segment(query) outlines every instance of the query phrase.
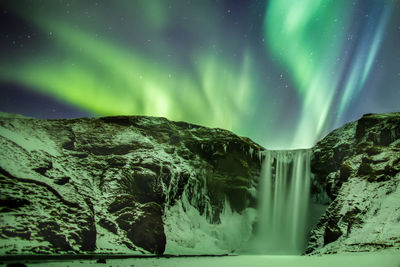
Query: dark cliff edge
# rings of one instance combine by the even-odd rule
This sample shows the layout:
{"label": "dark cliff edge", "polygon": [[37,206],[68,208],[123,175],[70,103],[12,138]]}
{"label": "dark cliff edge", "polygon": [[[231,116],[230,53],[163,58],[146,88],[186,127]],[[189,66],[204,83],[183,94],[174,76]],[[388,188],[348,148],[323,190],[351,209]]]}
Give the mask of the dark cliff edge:
{"label": "dark cliff edge", "polygon": [[164,254],[166,239],[163,217],[166,209],[182,198],[182,194],[194,196],[190,198],[191,204],[212,223],[218,223],[226,200],[235,212],[240,213],[247,207],[255,206],[255,197],[250,188],[254,187],[260,172],[263,148],[247,138],[240,137],[226,130],[207,128],[183,122],[173,122],[163,118],[139,116],[124,116],[59,120],[41,120],[2,113],[0,117],[0,255],[60,254],[111,253]]}
{"label": "dark cliff edge", "polygon": [[400,112],[383,114],[366,114],[358,121],[349,123],[332,132],[313,147],[313,157],[311,163],[311,169],[315,176],[314,179],[321,189],[319,193],[326,194],[332,202],[311,233],[309,245],[306,253],[317,254],[328,254],[344,252],[375,251],[385,249],[400,250],[400,189],[399,185],[400,177]]}

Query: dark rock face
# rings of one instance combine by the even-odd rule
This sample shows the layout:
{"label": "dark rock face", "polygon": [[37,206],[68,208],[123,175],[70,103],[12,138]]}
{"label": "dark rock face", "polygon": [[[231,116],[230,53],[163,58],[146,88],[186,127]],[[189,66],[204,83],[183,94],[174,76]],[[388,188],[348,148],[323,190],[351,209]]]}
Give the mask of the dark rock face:
{"label": "dark rock face", "polygon": [[332,200],[327,210],[311,233],[309,245],[306,253],[331,253],[359,251],[372,251],[384,248],[400,249],[400,206],[393,203],[400,203],[400,113],[389,113],[387,114],[369,114],[362,117],[359,121],[350,123],[334,131],[318,143],[313,149],[312,170],[318,183]]}
{"label": "dark rock face", "polygon": [[146,253],[163,254],[166,244],[164,224],[165,210],[181,199],[183,194],[190,195],[190,204],[211,222],[219,223],[226,199],[235,212],[241,213],[244,209],[255,205],[255,197],[250,190],[256,183],[261,167],[261,151],[265,149],[246,138],[239,137],[228,131],[202,127],[182,122],[173,122],[160,118],[134,116],[107,117],[96,119],[46,120],[7,116],[0,117],[0,254],[109,253]]}

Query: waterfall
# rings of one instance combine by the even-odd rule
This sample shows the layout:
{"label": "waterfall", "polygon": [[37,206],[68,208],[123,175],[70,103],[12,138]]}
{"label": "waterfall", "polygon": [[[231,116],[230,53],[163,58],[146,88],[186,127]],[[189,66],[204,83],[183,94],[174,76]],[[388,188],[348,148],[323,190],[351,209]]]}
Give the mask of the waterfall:
{"label": "waterfall", "polygon": [[268,254],[300,254],[304,251],[307,240],[307,229],[308,213],[310,197],[310,150],[292,150],[288,151],[267,151],[263,165],[262,174],[260,178],[258,202],[258,224],[253,245],[253,249],[255,253]]}
{"label": "waterfall", "polygon": [[[218,223],[212,223],[208,218],[213,210],[208,193],[208,189],[203,174],[187,183],[180,198],[166,208],[164,216],[164,227],[167,238],[166,253],[177,254],[224,254],[228,253],[247,254],[301,254],[305,249],[307,241],[310,193],[310,162],[311,150],[291,150],[289,151],[268,151],[258,157],[265,156],[258,185],[256,181],[251,189],[257,199],[257,207],[251,206],[239,213],[232,210],[229,201],[226,201]],[[169,193],[177,185],[175,181],[171,186],[164,186],[164,190]],[[204,212],[200,212],[196,203],[204,205]]]}

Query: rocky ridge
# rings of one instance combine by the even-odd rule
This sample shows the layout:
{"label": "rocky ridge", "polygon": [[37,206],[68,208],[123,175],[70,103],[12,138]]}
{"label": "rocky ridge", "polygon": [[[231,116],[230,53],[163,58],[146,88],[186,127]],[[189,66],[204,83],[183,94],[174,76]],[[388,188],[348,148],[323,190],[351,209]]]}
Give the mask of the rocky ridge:
{"label": "rocky ridge", "polygon": [[317,254],[327,254],[345,252],[374,251],[384,249],[400,249],[400,196],[400,113],[389,113],[385,114],[366,114],[358,121],[349,123],[331,133],[317,144],[313,149],[313,156],[311,166],[316,181],[329,197],[331,202],[327,210],[311,233],[310,242],[306,253]]}
{"label": "rocky ridge", "polygon": [[226,200],[234,212],[241,213],[245,208],[255,205],[254,187],[261,168],[261,152],[263,148],[247,138],[240,137],[226,130],[207,128],[183,122],[172,122],[162,118],[138,116],[126,116],[61,120],[42,120],[6,114],[0,114],[0,184],[1,188],[0,205],[0,255],[22,254],[127,253],[147,253],[162,254],[165,249],[167,236],[164,221],[166,211],[185,195],[190,195],[188,206],[192,206],[212,223],[218,223]]}
{"label": "rocky ridge", "polygon": [[[215,253],[213,245],[223,248],[220,252],[230,253],[240,240],[236,240],[238,233],[251,234],[255,217],[252,213],[256,205],[257,189],[264,148],[248,139],[224,130],[207,128],[183,122],[172,122],[162,118],[138,116],[126,116],[62,120],[40,120],[0,113],[0,255],[43,254],[120,253],[139,254],[163,254],[167,244],[192,249],[202,242]],[[314,147],[311,166],[314,175],[312,188],[313,200],[330,205],[312,231],[307,254],[323,254],[400,248],[400,187],[400,113],[367,114],[358,121],[347,124],[329,134]],[[211,227],[200,232],[195,229],[205,218]],[[208,243],[203,241],[208,238],[204,233],[212,236]],[[218,230],[225,223],[228,229]],[[248,218],[247,224],[243,224],[243,218]],[[231,246],[223,244],[227,239]]]}

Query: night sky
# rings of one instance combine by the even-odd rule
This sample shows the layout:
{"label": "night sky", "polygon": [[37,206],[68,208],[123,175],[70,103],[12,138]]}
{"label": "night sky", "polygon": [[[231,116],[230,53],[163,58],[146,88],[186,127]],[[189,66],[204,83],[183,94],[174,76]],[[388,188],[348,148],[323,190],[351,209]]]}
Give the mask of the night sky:
{"label": "night sky", "polygon": [[180,0],[82,1],[34,0],[30,1],[1,0],[0,7],[0,110],[41,118],[65,118],[124,114],[162,116],[172,120],[181,120],[206,126],[224,128],[249,137],[268,148],[275,149],[309,147],[330,131],[367,113],[400,111],[400,0]]}

